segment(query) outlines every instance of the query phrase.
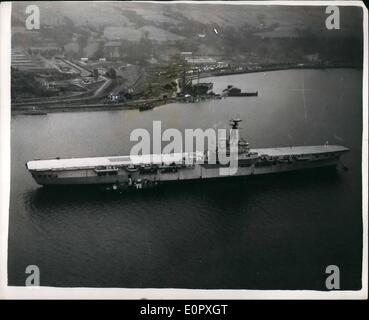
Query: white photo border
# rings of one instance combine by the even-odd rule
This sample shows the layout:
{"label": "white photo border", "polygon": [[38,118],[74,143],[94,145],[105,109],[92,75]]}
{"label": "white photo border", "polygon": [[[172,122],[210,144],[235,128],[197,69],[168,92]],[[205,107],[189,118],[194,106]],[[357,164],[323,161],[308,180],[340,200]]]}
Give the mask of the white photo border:
{"label": "white photo border", "polygon": [[[352,291],[339,290],[327,291],[303,290],[224,290],[212,289],[208,290],[198,289],[158,289],[88,288],[31,287],[24,287],[8,286],[7,268],[8,246],[9,205],[10,197],[10,129],[11,112],[10,101],[11,25],[11,2],[1,2],[0,7],[0,69],[0,196],[0,299],[144,299],[220,299],[224,300],[231,299],[322,299],[326,300],[333,299],[368,299],[368,293],[368,10],[362,1],[346,1],[164,1],[139,1],[139,3],[154,3],[158,5],[172,3],[211,4],[273,6],[354,6],[363,8],[363,70],[362,93],[363,115],[362,150],[362,220],[363,230],[362,263],[362,290]],[[103,2],[118,2],[116,1],[99,1]]]}

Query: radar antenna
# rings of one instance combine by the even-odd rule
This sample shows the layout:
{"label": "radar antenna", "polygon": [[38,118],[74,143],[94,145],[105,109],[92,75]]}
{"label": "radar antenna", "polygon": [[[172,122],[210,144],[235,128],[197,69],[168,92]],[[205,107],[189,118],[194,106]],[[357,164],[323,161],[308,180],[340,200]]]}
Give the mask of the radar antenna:
{"label": "radar antenna", "polygon": [[235,130],[239,129],[239,123],[242,122],[242,121],[239,116],[237,116],[233,118],[230,121],[230,125],[231,129]]}

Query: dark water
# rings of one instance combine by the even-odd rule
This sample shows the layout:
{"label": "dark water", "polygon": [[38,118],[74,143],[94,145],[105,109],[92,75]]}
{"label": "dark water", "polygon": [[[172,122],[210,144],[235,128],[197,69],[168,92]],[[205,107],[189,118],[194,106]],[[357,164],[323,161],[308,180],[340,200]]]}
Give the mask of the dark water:
{"label": "dark water", "polygon": [[[135,110],[121,111],[50,114],[46,116],[16,116],[12,118],[11,139],[12,153],[8,272],[10,285],[24,285],[26,265],[38,265],[41,272],[41,285],[57,286],[183,288],[312,289],[325,290],[325,267],[333,264],[339,266],[341,273],[341,288],[346,289],[360,289],[361,283],[362,226],[361,217],[361,149],[362,111],[361,107],[362,75],[361,70],[293,70],[213,78],[214,88],[219,93],[228,83],[250,91],[259,90],[259,97],[233,98],[190,104],[172,104],[141,113]],[[163,128],[192,128],[225,127],[229,118],[237,114],[244,119],[241,135],[248,138],[252,147],[322,144],[328,140],[330,144],[342,144],[352,149],[342,160],[348,171],[328,172],[317,171],[257,178],[166,185],[158,189],[121,195],[103,194],[89,188],[81,189],[50,190],[37,186],[24,167],[25,162],[34,158],[99,156],[126,154],[130,151],[129,133],[136,127],[151,128],[153,120],[162,120]]]}

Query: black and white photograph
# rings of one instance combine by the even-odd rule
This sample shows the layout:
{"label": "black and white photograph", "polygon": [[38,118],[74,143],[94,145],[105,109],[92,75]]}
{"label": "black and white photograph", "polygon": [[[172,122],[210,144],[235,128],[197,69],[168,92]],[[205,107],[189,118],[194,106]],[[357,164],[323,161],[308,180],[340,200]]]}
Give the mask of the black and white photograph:
{"label": "black and white photograph", "polygon": [[88,298],[89,291],[96,299],[106,295],[112,298],[214,298],[367,299],[368,131],[368,11],[361,1],[173,1],[86,2],[42,1],[2,3],[1,35],[2,39],[1,144],[1,239],[3,251],[0,267],[5,284],[0,291],[0,296],[16,298],[57,297]]}

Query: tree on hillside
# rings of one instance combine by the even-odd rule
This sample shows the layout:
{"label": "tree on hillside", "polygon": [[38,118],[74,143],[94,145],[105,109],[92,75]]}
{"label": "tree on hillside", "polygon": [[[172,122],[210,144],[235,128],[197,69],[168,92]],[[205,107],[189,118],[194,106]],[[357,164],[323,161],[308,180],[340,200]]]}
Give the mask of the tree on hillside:
{"label": "tree on hillside", "polygon": [[110,68],[106,73],[106,76],[112,79],[116,79],[117,76],[116,71],[114,68]]}

